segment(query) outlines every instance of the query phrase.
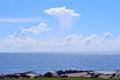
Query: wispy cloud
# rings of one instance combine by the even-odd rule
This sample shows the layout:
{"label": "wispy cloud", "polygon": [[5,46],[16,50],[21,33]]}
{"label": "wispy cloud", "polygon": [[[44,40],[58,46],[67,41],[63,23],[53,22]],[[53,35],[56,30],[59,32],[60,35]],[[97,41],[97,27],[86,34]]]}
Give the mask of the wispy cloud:
{"label": "wispy cloud", "polygon": [[0,18],[0,22],[5,22],[16,23],[20,23],[33,22],[41,22],[43,20],[39,17],[35,17],[27,18],[2,18],[4,17]]}
{"label": "wispy cloud", "polygon": [[63,7],[51,8],[44,10],[45,13],[49,15],[57,17],[59,20],[60,18],[60,22],[62,27],[66,27],[71,26],[72,22],[73,24],[74,17],[79,17],[80,15],[80,14],[71,9],[67,9],[65,6]]}

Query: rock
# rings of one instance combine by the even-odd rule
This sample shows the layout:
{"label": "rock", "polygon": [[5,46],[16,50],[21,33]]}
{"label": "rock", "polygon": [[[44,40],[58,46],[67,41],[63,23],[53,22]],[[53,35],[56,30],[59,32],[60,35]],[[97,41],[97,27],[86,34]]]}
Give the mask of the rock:
{"label": "rock", "polygon": [[0,75],[0,79],[11,79],[16,78],[14,79],[27,78],[33,78],[40,77],[42,76],[32,71],[28,71],[28,72],[19,73],[11,74],[4,74]]}
{"label": "rock", "polygon": [[68,70],[70,71],[65,71],[64,74],[60,75],[60,77],[69,77],[67,78],[72,77],[81,77],[79,78],[83,77],[88,78],[92,78],[95,74],[95,72],[93,71],[83,71],[79,70],[81,71],[73,70]]}
{"label": "rock", "polygon": [[48,72],[42,75],[40,74],[38,74],[32,71],[25,72],[21,73],[9,74],[0,74],[0,80],[14,79],[27,78],[32,78],[45,77],[56,78],[60,77],[73,78],[71,77],[78,78],[120,78],[120,71],[116,70],[118,71],[111,72],[107,71],[109,72],[104,71],[100,71],[96,72],[91,70],[87,71],[83,70],[68,70],[64,71],[60,70],[58,71],[54,71]]}
{"label": "rock", "polygon": [[35,78],[39,76],[40,76],[40,75],[32,71],[27,71],[29,72],[20,73],[16,73],[16,75],[20,75],[20,77],[25,78]]}
{"label": "rock", "polygon": [[83,71],[73,70],[67,70],[63,73],[67,74],[68,73],[78,73]]}
{"label": "rock", "polygon": [[57,73],[58,72],[52,71],[50,72],[48,72],[43,75],[45,77],[59,77]]}
{"label": "rock", "polygon": [[116,75],[115,74],[114,72],[103,72],[99,73],[96,73],[94,77],[97,78],[112,78]]}
{"label": "rock", "polygon": [[85,72],[81,72],[79,73],[71,73],[67,74],[68,76],[68,78],[74,77],[75,78],[80,77],[84,77],[89,73]]}
{"label": "rock", "polygon": [[61,74],[60,77],[64,78],[68,78],[68,74]]}
{"label": "rock", "polygon": [[94,77],[96,73],[95,71],[91,70],[89,71],[88,72],[87,78],[89,75],[90,78],[94,78]]}
{"label": "rock", "polygon": [[8,79],[15,78],[19,78],[21,76],[14,74],[4,74],[6,75],[2,75],[1,74],[0,79]]}
{"label": "rock", "polygon": [[59,76],[63,74],[65,74],[65,72],[61,70],[57,71],[56,72],[58,76]]}
{"label": "rock", "polygon": [[118,69],[117,71],[115,71],[114,75],[113,73],[113,78],[120,78],[120,71]]}
{"label": "rock", "polygon": [[109,74],[102,74],[97,77],[99,78],[111,78],[111,75]]}
{"label": "rock", "polygon": [[4,74],[0,74],[0,80],[4,80],[8,78],[4,77]]}

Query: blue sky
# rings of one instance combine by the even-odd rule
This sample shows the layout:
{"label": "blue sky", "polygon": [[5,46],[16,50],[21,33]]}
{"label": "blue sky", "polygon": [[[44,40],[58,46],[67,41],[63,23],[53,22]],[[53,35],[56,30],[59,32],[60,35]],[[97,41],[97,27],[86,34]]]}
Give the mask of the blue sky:
{"label": "blue sky", "polygon": [[[25,52],[29,51],[44,52],[50,52],[58,51],[56,52],[62,51],[60,52],[68,51],[66,52],[73,51],[93,51],[97,50],[102,51],[119,51],[120,39],[120,31],[119,33],[120,27],[120,9],[119,11],[120,5],[119,6],[120,1],[118,0],[53,0],[50,1],[46,0],[1,0],[0,3],[0,44],[1,42],[0,48],[1,52],[9,51],[14,52],[21,52],[19,51]],[[96,45],[100,45],[99,47]]]}

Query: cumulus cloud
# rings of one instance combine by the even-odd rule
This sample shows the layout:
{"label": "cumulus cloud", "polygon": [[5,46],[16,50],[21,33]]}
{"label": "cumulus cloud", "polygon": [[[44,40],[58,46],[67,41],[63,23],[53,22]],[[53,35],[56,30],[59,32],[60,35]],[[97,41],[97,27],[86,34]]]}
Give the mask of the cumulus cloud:
{"label": "cumulus cloud", "polygon": [[98,41],[98,36],[95,34],[91,34],[91,35],[84,38],[83,41],[85,45],[90,45],[92,43],[97,43]]}
{"label": "cumulus cloud", "polygon": [[26,29],[26,28],[21,27],[12,35],[10,36],[21,37],[26,37],[32,34],[38,34],[42,32],[49,31],[51,30],[51,28],[47,28],[47,24],[45,23],[40,23],[39,25],[30,27]]}
{"label": "cumulus cloud", "polygon": [[119,51],[120,50],[119,46],[120,48],[120,38],[116,37],[118,38],[113,39],[111,33],[109,32],[105,32],[107,33],[104,33],[102,37],[99,36],[95,34],[92,34],[88,36],[79,35],[75,33],[75,34],[68,35],[67,38],[64,39],[68,39],[66,41],[65,47],[66,45],[69,50],[78,51]]}
{"label": "cumulus cloud", "polygon": [[76,33],[72,34],[71,34],[65,37],[65,42],[70,44],[71,43],[75,44],[76,42],[77,44],[81,42],[78,42],[81,40],[82,36],[83,35],[79,35]]}
{"label": "cumulus cloud", "polygon": [[104,32],[104,35],[101,39],[101,43],[105,43],[104,42],[111,39],[112,34],[110,32],[106,32],[105,34]]}
{"label": "cumulus cloud", "polygon": [[80,15],[80,14],[71,9],[67,9],[64,5],[64,7],[53,8],[47,9],[44,11],[46,14],[54,16],[60,19],[61,25],[63,27],[71,26],[72,22],[72,21],[74,18],[75,17],[79,17]]}
{"label": "cumulus cloud", "polygon": [[65,7],[60,7],[58,8],[54,8],[46,9],[44,12],[50,15],[56,16],[59,17],[66,15],[67,17],[67,15],[72,16],[80,16],[80,14],[76,13],[74,10],[68,9]]}
{"label": "cumulus cloud", "polygon": [[104,37],[103,38],[104,40],[112,38],[111,37],[111,33],[110,32],[106,32],[105,34],[104,32]]}
{"label": "cumulus cloud", "polygon": [[[13,49],[13,51],[18,49],[18,50],[22,51],[20,50],[27,51],[25,50],[31,51],[46,52],[46,51],[48,52],[52,51],[53,52],[60,52],[58,51],[64,52],[79,51],[77,52],[82,51],[119,51],[120,49],[120,39],[119,37],[112,39],[111,33],[109,32],[105,33],[101,37],[95,34],[92,34],[88,36],[86,36],[79,34],[76,33],[65,36],[63,38],[57,39],[58,38],[50,39],[35,39],[31,37],[24,38],[18,37],[9,37],[2,42],[1,45],[2,43],[2,48]],[[103,42],[100,41],[102,40]]]}

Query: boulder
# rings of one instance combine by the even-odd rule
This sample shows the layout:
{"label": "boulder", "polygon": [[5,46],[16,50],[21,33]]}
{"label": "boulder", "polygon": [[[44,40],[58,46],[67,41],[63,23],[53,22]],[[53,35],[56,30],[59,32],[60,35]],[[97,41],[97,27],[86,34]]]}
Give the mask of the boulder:
{"label": "boulder", "polygon": [[43,75],[43,77],[59,77],[59,76],[56,71],[50,71],[52,72],[48,72]]}
{"label": "boulder", "polygon": [[29,72],[20,73],[16,73],[16,75],[20,75],[21,78],[35,78],[39,76],[40,76],[40,75],[32,71],[27,71]]}
{"label": "boulder", "polygon": [[115,72],[113,76],[113,78],[120,78],[120,71],[119,70],[115,71]]}
{"label": "boulder", "polygon": [[2,75],[1,74],[0,79],[8,79],[11,78],[9,79],[14,78],[19,78],[20,76],[21,75],[13,74],[4,74],[6,75]]}
{"label": "boulder", "polygon": [[73,70],[68,70],[70,71],[65,71],[64,74],[60,75],[60,77],[75,77],[84,78],[82,77],[86,78],[90,78],[94,77],[95,73],[94,71],[83,71],[79,70],[81,71]]}
{"label": "boulder", "polygon": [[28,72],[19,73],[11,74],[4,74],[0,75],[0,79],[11,79],[16,78],[14,79],[27,78],[33,78],[40,77],[42,76],[32,71],[28,71]]}
{"label": "boulder", "polygon": [[103,72],[99,73],[96,73],[94,77],[95,78],[112,78],[116,75],[115,74],[114,72]]}
{"label": "boulder", "polygon": [[77,70],[67,70],[63,73],[65,74],[70,73],[78,73],[82,71]]}
{"label": "boulder", "polygon": [[59,76],[63,74],[65,74],[65,72],[61,70],[57,71],[56,72],[58,76]]}
{"label": "boulder", "polygon": [[74,77],[75,78],[80,77],[78,78],[87,76],[88,73],[86,72],[81,72],[79,73],[71,73],[67,74],[68,76],[68,78]]}
{"label": "boulder", "polygon": [[111,78],[111,75],[109,74],[102,74],[97,77],[99,78]]}

